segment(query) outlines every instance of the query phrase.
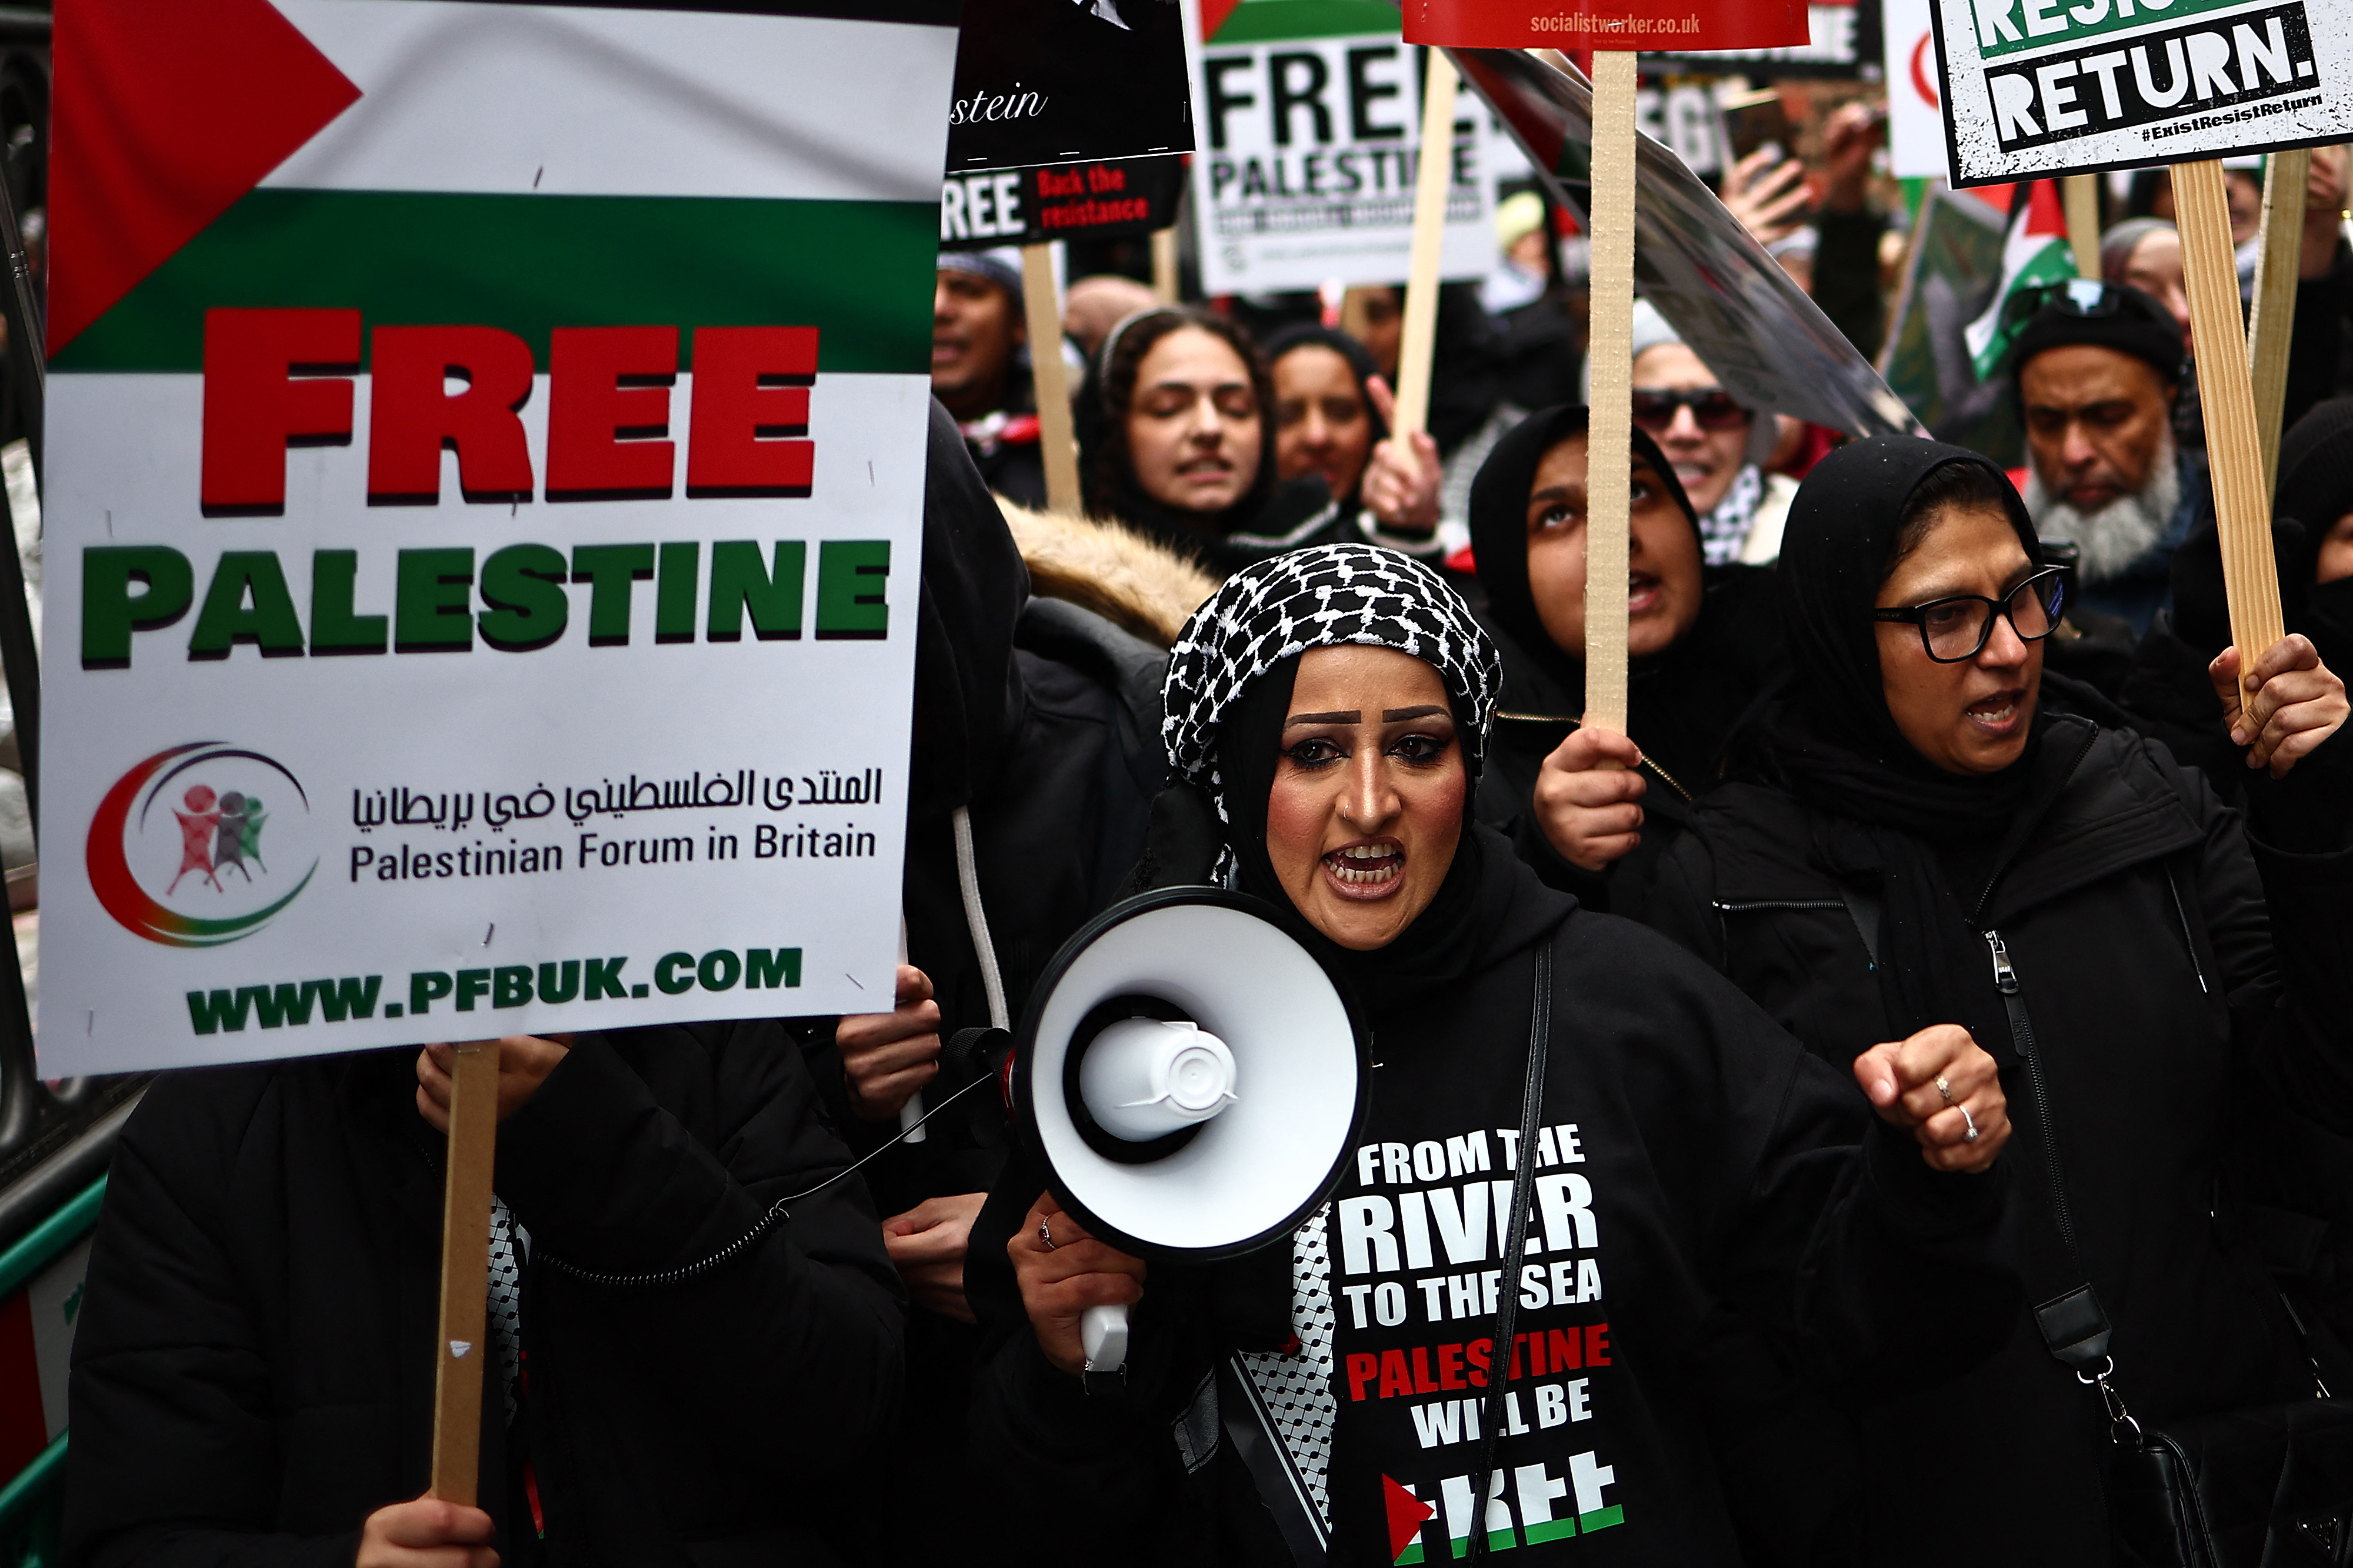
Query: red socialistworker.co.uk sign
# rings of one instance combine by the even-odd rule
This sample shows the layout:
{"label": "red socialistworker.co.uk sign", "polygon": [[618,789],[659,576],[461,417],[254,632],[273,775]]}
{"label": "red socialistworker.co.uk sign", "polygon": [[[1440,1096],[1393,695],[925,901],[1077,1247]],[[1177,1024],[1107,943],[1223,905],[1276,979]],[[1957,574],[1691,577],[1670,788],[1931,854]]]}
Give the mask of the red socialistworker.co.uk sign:
{"label": "red socialistworker.co.uk sign", "polygon": [[1810,42],[1807,0],[1404,0],[1404,38],[1407,43],[1460,47],[1665,50],[1675,51],[1800,47]]}

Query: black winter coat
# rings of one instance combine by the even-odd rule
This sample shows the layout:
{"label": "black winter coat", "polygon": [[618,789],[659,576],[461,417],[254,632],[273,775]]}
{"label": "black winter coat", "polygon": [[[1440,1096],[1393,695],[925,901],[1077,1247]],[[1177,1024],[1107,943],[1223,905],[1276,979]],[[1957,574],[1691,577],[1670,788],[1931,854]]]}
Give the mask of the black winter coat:
{"label": "black winter coat", "polygon": [[[1038,597],[1002,513],[975,470],[953,421],[934,400],[930,431],[903,906],[910,961],[934,983],[944,1045],[960,1030],[990,1025],[985,982],[959,880],[952,813],[969,809],[976,882],[1008,1006],[1018,1011],[1035,979],[1071,932],[1110,901],[1143,845],[1150,801],[1166,768],[1158,742],[1164,653],[1076,604]],[[907,1402],[888,1444],[902,1463],[934,1478],[911,1498],[895,1472],[864,1477],[849,1510],[876,1519],[875,1561],[929,1562],[959,1546],[982,1500],[965,1492],[962,1459],[966,1394],[976,1335],[972,1326],[919,1308],[909,1315]],[[985,1192],[997,1177],[1008,1143],[1000,1100],[986,1087],[945,1103],[973,1079],[955,1062],[923,1093],[934,1115],[921,1143],[900,1142],[898,1121],[864,1121],[850,1110],[831,1018],[797,1021],[834,1124],[858,1155],[875,1154],[863,1173],[884,1217],[909,1212],[928,1199]]]}
{"label": "black winter coat", "polygon": [[[1372,1104],[1358,1158],[1347,1162],[1328,1226],[1339,1429],[1331,1460],[1335,1565],[1394,1562],[1382,1476],[1440,1504],[1473,1462],[1475,1444],[1438,1426],[1483,1373],[1450,1371],[1449,1351],[1486,1366],[1487,1308],[1462,1306],[1454,1258],[1495,1260],[1478,1221],[1433,1258],[1416,1258],[1409,1220],[1402,1250],[1351,1240],[1350,1204],[1404,1205],[1401,1186],[1451,1186],[1451,1176],[1396,1166],[1408,1150],[1494,1152],[1472,1187],[1508,1178],[1525,1074],[1534,944],[1552,940],[1556,952],[1541,1166],[1564,1148],[1592,1194],[1593,1234],[1578,1234],[1574,1265],[1548,1229],[1543,1264],[1525,1263],[1519,1332],[1543,1346],[1581,1342],[1584,1384],[1514,1384],[1525,1423],[1498,1446],[1516,1562],[1700,1565],[1739,1562],[1711,1454],[1723,1378],[1746,1375],[1725,1347],[1787,1358],[1836,1384],[1925,1378],[1992,1348],[2013,1310],[2015,1282],[1988,1257],[2005,1180],[1936,1175],[1827,1070],[1705,969],[1630,922],[1578,910],[1490,847],[1519,880],[1509,917],[1471,975],[1374,1024]],[[1044,1184],[1026,1158],[1010,1166],[975,1229],[967,1281],[991,1348],[975,1392],[974,1460],[998,1497],[1051,1500],[1049,1529],[1010,1521],[1033,1562],[1276,1563],[1293,1561],[1219,1419],[1220,1396],[1203,1382],[1233,1351],[1282,1350],[1291,1325],[1290,1243],[1215,1268],[1153,1265],[1134,1321],[1125,1401],[1091,1398],[1038,1351],[1004,1247]],[[1458,1505],[1417,1531],[1429,1562],[1462,1544],[1468,1510]],[[1353,1316],[1394,1291],[1403,1326],[1382,1329]],[[1363,1369],[1392,1359],[1424,1381],[1399,1387]]]}
{"label": "black winter coat", "polygon": [[[2113,1323],[2116,1386],[2142,1422],[2307,1395],[2313,1388],[2295,1334],[2249,1238],[2281,1227],[2261,1205],[2342,1203],[2349,1176],[2321,1129],[2353,1129],[2353,854],[2293,854],[2250,837],[2194,773],[2141,737],[2069,717],[2054,721],[2035,766],[2073,771],[2049,813],[2006,864],[1948,862],[1947,878],[1978,929],[2000,933],[2039,1046],[2050,1122],[2009,1029],[1989,946],[1974,1031],[2000,1063],[2017,1134],[2008,1161],[2020,1191],[2003,1242],[2039,1302],[2075,1284],[2050,1219],[2047,1125],[2055,1125],[2080,1258]],[[2089,1563],[2107,1561],[2101,1469],[2110,1447],[2098,1401],[2045,1351],[2031,1317],[2021,1311],[2004,1352],[1952,1387],[1862,1412],[1844,1458],[1827,1447],[1812,1481],[1820,1510],[1850,1506],[1835,1494],[1859,1470],[1872,1561],[1905,1564]],[[1827,823],[1778,788],[1742,782],[1711,795],[1655,880],[1648,919],[1715,965],[1827,1062],[1842,1065],[1876,1042],[1895,1037],[1874,972],[1879,922],[1875,888],[1842,884],[1819,847]],[[1953,1528],[1923,1528],[1919,1483],[1928,1477],[1939,1500],[1971,1500]]]}
{"label": "black winter coat", "polygon": [[[739,1022],[583,1035],[531,1100],[501,1125],[495,1187],[532,1238],[520,1309],[529,1396],[508,1428],[498,1359],[486,1354],[480,1499],[498,1524],[501,1563],[708,1567],[838,1561],[824,1536],[841,1521],[830,1489],[891,1417],[900,1383],[902,1300],[863,1188],[855,1176],[801,1200],[730,1261],[678,1285],[612,1288],[566,1277],[553,1259],[608,1275],[661,1272],[712,1258],[756,1229],[769,1206],[842,1168],[842,1148],[818,1127],[807,1071],[776,1024]],[[95,1240],[73,1357],[65,1561],[77,1565],[295,1567],[351,1563],[367,1514],[425,1491],[431,1438],[444,1142],[416,1112],[412,1051],[167,1074],[125,1127]],[[546,1532],[535,1541],[520,1481],[524,1458],[533,1466]]]}

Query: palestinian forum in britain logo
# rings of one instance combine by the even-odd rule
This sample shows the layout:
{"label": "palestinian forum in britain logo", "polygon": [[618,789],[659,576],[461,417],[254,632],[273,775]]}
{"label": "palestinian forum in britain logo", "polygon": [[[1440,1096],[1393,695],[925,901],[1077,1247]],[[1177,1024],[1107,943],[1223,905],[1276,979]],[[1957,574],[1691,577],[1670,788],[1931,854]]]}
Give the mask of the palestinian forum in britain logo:
{"label": "palestinian forum in britain logo", "polygon": [[89,833],[87,860],[91,887],[101,906],[125,929],[153,942],[178,947],[216,947],[251,935],[294,901],[316,873],[317,858],[297,875],[287,869],[290,858],[299,858],[310,813],[307,795],[290,770],[267,755],[216,741],[176,746],[148,758],[121,776],[105,794]]}

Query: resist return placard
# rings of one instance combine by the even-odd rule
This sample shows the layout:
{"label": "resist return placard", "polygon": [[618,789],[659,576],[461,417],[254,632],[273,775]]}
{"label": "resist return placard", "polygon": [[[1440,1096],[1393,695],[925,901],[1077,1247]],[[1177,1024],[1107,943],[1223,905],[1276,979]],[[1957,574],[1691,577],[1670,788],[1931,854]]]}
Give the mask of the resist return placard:
{"label": "resist return placard", "polygon": [[1954,185],[1967,186],[2052,174],[2182,162],[2240,152],[2345,141],[2353,131],[2353,13],[2305,0],[1938,0],[1935,16]]}

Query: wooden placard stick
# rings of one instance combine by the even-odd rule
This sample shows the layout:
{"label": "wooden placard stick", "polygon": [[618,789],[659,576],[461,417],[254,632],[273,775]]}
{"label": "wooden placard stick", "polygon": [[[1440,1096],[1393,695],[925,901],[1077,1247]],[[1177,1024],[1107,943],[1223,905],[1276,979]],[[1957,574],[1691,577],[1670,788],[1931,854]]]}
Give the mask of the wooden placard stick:
{"label": "wooden placard stick", "polygon": [[2069,240],[2078,276],[2088,279],[2101,277],[2099,201],[2096,174],[2066,175],[2061,184]]}
{"label": "wooden placard stick", "polygon": [[1178,304],[1179,288],[1179,237],[1176,228],[1173,226],[1167,228],[1155,231],[1150,237],[1154,292],[1162,305]]}
{"label": "wooden placard stick", "polygon": [[1453,157],[1453,132],[1459,78],[1451,60],[1440,47],[1428,50],[1413,233],[1403,308],[1394,426],[1397,449],[1410,462],[1414,455],[1410,436],[1426,431],[1434,355],[1434,331]]}
{"label": "wooden placard stick", "polygon": [[1634,242],[1636,55],[1630,51],[1597,50],[1593,57],[1589,362],[1592,367],[1588,468],[1585,724],[1624,733],[1628,723],[1629,578],[1630,546],[1630,337]]}
{"label": "wooden placard stick", "polygon": [[2267,507],[2274,489],[2284,395],[2301,261],[2306,186],[2311,159],[2309,148],[2271,153],[2267,157],[2253,312],[2247,327],[2250,376]]}
{"label": "wooden placard stick", "polygon": [[2218,159],[2175,164],[2171,171],[2191,315],[2192,335],[2233,640],[2246,669],[2284,635],[2256,413],[2249,373],[2222,164]]}
{"label": "wooden placard stick", "polygon": [[1040,439],[1049,510],[1075,516],[1082,510],[1067,368],[1061,355],[1062,332],[1060,302],[1053,273],[1050,243],[1022,246],[1025,310],[1035,398],[1040,423]]}
{"label": "wooden placard stick", "polygon": [[499,1047],[491,1041],[453,1050],[430,1491],[438,1499],[469,1506],[476,1504],[484,1365],[489,1357],[485,1329],[492,1184],[498,1107]]}

